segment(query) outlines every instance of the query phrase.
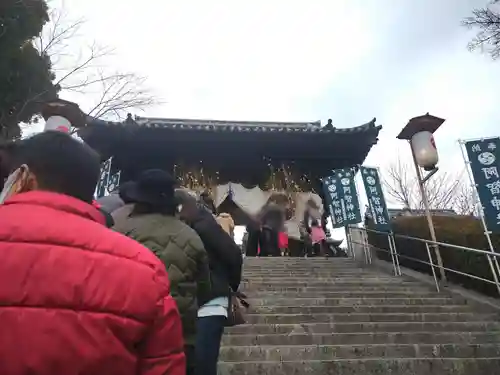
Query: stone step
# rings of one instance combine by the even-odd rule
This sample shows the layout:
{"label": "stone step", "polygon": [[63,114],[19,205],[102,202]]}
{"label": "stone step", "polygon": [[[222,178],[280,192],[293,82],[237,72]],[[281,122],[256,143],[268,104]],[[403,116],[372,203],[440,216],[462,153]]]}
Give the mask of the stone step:
{"label": "stone step", "polygon": [[472,312],[471,307],[466,305],[382,305],[377,306],[262,306],[250,307],[247,314],[313,314],[336,313],[423,313],[443,313]]}
{"label": "stone step", "polygon": [[345,268],[354,269],[369,269],[369,266],[359,262],[348,261],[340,262],[333,262],[327,259],[316,259],[310,260],[298,259],[294,261],[289,261],[281,262],[277,261],[271,262],[249,262],[245,260],[243,266],[244,268],[259,269],[264,269],[269,268],[269,269],[293,267],[300,268],[324,268],[347,269]]}
{"label": "stone step", "polygon": [[331,264],[323,265],[306,264],[292,265],[268,266],[263,265],[255,266],[251,266],[244,264],[242,269],[246,272],[264,272],[269,269],[274,271],[281,272],[295,272],[314,271],[319,272],[324,271],[347,272],[360,272],[379,273],[383,273],[383,272],[374,268],[371,268],[358,265],[344,265],[332,266]]}
{"label": "stone step", "polygon": [[356,280],[341,281],[333,283],[315,280],[303,281],[283,281],[276,283],[263,282],[250,279],[243,279],[242,286],[251,285],[261,287],[268,287],[268,288],[277,286],[294,287],[328,287],[332,286],[341,287],[358,287],[362,286],[375,287],[381,286],[382,287],[396,286],[405,287],[422,287],[423,284],[409,281],[404,281],[385,283],[366,282],[362,279]]}
{"label": "stone step", "polygon": [[252,281],[270,278],[277,279],[300,279],[306,281],[321,281],[324,279],[328,280],[333,279],[341,280],[343,279],[357,281],[355,280],[373,279],[389,281],[390,280],[401,283],[402,279],[393,277],[389,274],[385,275],[369,274],[341,273],[343,274],[326,272],[320,274],[318,273],[289,273],[281,275],[276,273],[270,273],[255,275],[250,275],[243,273],[242,280],[250,280]]}
{"label": "stone step", "polygon": [[311,257],[307,258],[295,257],[246,257],[245,263],[250,263],[254,262],[255,263],[259,262],[267,264],[273,262],[278,263],[301,262],[307,261],[311,263],[314,262],[330,262],[338,264],[339,263],[357,263],[353,258],[343,257],[333,257],[329,258],[321,257]]}
{"label": "stone step", "polygon": [[251,283],[243,283],[240,288],[250,293],[260,292],[281,293],[285,292],[288,293],[314,293],[337,292],[345,292],[349,293],[357,291],[360,292],[403,292],[407,294],[410,294],[414,292],[418,293],[431,291],[436,292],[430,288],[432,287],[422,286],[417,286],[413,287],[409,286],[391,285],[357,285],[341,286],[334,284],[320,287],[298,286],[285,286],[279,285],[268,287],[270,286],[265,286],[255,285]]}
{"label": "stone step", "polygon": [[456,304],[466,304],[466,301],[463,299],[447,297],[437,297],[415,298],[408,297],[404,298],[374,298],[372,297],[356,298],[289,298],[269,297],[271,296],[257,298],[250,297],[248,301],[252,307],[261,306],[357,306],[362,305],[366,306],[381,305],[433,305]]}
{"label": "stone step", "polygon": [[254,276],[267,275],[269,271],[275,274],[282,276],[286,276],[300,274],[298,275],[317,274],[327,274],[350,275],[356,275],[360,276],[365,275],[378,275],[376,276],[388,275],[375,271],[371,270],[357,269],[333,269],[325,268],[293,269],[288,268],[284,269],[265,269],[259,270],[247,269],[243,269],[243,275],[249,275]]}
{"label": "stone step", "polygon": [[497,314],[482,314],[467,312],[462,312],[458,313],[350,313],[328,314],[248,314],[246,318],[248,324],[282,324],[319,323],[364,322],[460,322],[468,321],[467,322],[495,320],[498,318]]}
{"label": "stone step", "polygon": [[222,347],[220,353],[220,360],[224,362],[257,361],[292,361],[298,358],[304,361],[321,360],[371,358],[473,358],[480,357],[484,358],[495,357],[500,357],[500,344],[392,344],[348,345],[324,345],[282,346],[246,346]]}
{"label": "stone step", "polygon": [[352,258],[340,257],[339,258],[335,257],[328,258],[322,257],[311,257],[307,258],[297,257],[245,257],[245,264],[253,264],[259,263],[264,264],[281,263],[285,264],[292,263],[305,263],[310,264],[317,263],[346,264],[352,264],[356,265],[358,262]]}
{"label": "stone step", "polygon": [[[391,291],[365,290],[360,291],[356,290],[342,291],[300,292],[288,291],[278,291],[268,290],[266,291],[252,291],[251,295],[247,292],[248,297],[255,298],[263,298],[268,297],[272,298],[274,296],[282,298],[313,298],[317,297],[322,298],[399,298],[404,298],[411,294],[407,291],[397,292]],[[432,297],[437,295],[435,291],[427,290],[411,293],[412,298],[423,298]],[[245,288],[244,291],[248,291]]]}
{"label": "stone step", "polygon": [[242,277],[246,279],[262,278],[271,276],[280,278],[295,277],[314,279],[329,278],[356,278],[358,279],[370,277],[393,277],[390,275],[382,275],[375,273],[368,274],[361,272],[337,272],[326,271],[322,272],[271,272],[273,273],[267,272],[252,273],[244,272]]}
{"label": "stone step", "polygon": [[336,268],[340,269],[345,268],[358,268],[373,269],[371,265],[367,265],[364,260],[362,261],[352,261],[347,260],[339,261],[332,260],[332,258],[318,258],[312,259],[298,258],[293,260],[275,261],[267,262],[262,260],[258,261],[250,262],[245,259],[243,265],[244,267],[251,268],[268,268],[272,269],[277,268],[296,267],[309,268]]}
{"label": "stone step", "polygon": [[337,273],[344,273],[361,274],[365,273],[382,275],[386,273],[373,268],[355,267],[346,266],[338,267],[323,266],[319,267],[296,266],[280,267],[252,267],[242,266],[243,273],[252,274],[260,274],[264,273],[269,270],[270,271],[283,274],[290,273],[299,273],[316,272],[320,273],[324,272]]}
{"label": "stone step", "polygon": [[257,362],[225,362],[219,363],[218,375],[301,375],[305,374],[310,375],[426,375],[495,375],[500,367],[500,358],[448,359],[415,358],[389,359],[376,358],[372,359],[315,361],[304,361],[300,360],[285,362],[279,361]]}
{"label": "stone step", "polygon": [[343,273],[341,272],[360,273],[366,272],[371,273],[375,273],[379,274],[384,273],[372,268],[345,266],[333,267],[328,265],[324,266],[308,266],[304,265],[290,266],[266,267],[266,266],[253,267],[249,267],[245,265],[243,267],[243,272],[250,273],[262,273],[268,270],[275,272],[287,273],[288,272],[336,272]]}
{"label": "stone step", "polygon": [[322,264],[320,263],[301,262],[294,264],[249,264],[243,264],[243,270],[248,271],[265,271],[266,269],[275,270],[285,271],[292,270],[296,271],[313,270],[331,270],[344,271],[348,270],[357,271],[361,271],[363,270],[371,272],[384,272],[374,268],[357,263],[355,264],[334,264],[326,262]]}
{"label": "stone step", "polygon": [[[356,274],[360,275],[365,274],[376,274],[380,275],[381,273],[373,269],[369,270],[361,268],[342,268],[334,269],[326,267],[302,268],[304,267],[295,269],[289,268],[279,268],[271,269],[273,272],[285,275],[292,273],[327,273],[350,274]],[[269,269],[265,268],[252,268],[244,267],[243,270],[244,273],[253,275],[258,276],[266,273]]]}
{"label": "stone step", "polygon": [[246,317],[249,324],[226,329],[220,354],[219,375],[448,375],[492,375],[499,372],[500,360],[500,313],[487,309],[477,310],[463,298],[453,297],[446,293],[437,293],[432,287],[407,278],[394,276],[360,264],[352,259],[298,258],[245,258],[242,289],[248,296],[249,307]]}
{"label": "stone step", "polygon": [[326,334],[370,332],[431,332],[460,332],[469,331],[473,332],[492,331],[496,331],[500,330],[500,322],[494,321],[479,321],[457,322],[444,321],[434,322],[417,322],[352,322],[330,323],[312,323],[290,324],[248,324],[229,328],[225,330],[225,334],[230,335],[240,335],[253,334],[257,335],[268,334],[310,334],[317,333]]}
{"label": "stone step", "polygon": [[[355,277],[326,277],[315,279],[322,282],[331,283],[331,284],[335,283],[350,282],[352,283],[357,282],[361,282],[365,284],[371,283],[374,284],[388,283],[389,284],[398,284],[402,281],[397,278],[393,278],[389,276],[385,277],[365,277],[361,278]],[[283,282],[287,283],[294,282],[306,283],[314,278],[309,277],[290,277],[284,278],[269,276],[265,277],[255,278],[250,279],[246,277],[242,277],[244,281],[257,282],[276,284]],[[272,276],[272,273],[268,274]]]}
{"label": "stone step", "polygon": [[500,331],[478,332],[431,332],[371,332],[311,334],[276,334],[258,335],[254,334],[240,335],[224,335],[222,343],[223,346],[233,346],[276,345],[284,344],[301,346],[306,345],[359,345],[382,344],[441,344],[446,343],[465,344],[496,343],[500,343]]}

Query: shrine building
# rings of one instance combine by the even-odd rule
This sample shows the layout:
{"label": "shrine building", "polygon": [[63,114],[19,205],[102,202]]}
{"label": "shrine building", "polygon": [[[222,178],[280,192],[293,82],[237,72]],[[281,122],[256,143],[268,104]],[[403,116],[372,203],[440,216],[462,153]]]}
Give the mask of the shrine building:
{"label": "shrine building", "polygon": [[[319,122],[262,122],[173,119],[134,117],[130,116],[123,122],[107,122],[99,120],[88,121],[86,126],[78,130],[79,137],[100,153],[103,160],[112,157],[112,171],[121,170],[121,182],[135,179],[143,170],[157,168],[166,170],[176,177],[180,185],[195,190],[209,189],[219,210],[231,213],[238,224],[244,225],[246,215],[255,215],[273,195],[280,194],[288,199],[291,205],[290,222],[299,221],[305,201],[312,198],[322,207],[323,196],[321,178],[329,176],[334,169],[361,165],[372,147],[377,143],[381,126],[377,126],[375,119],[365,124],[349,128],[336,128],[330,119],[325,127]],[[291,237],[296,236],[296,227],[288,229]]]}

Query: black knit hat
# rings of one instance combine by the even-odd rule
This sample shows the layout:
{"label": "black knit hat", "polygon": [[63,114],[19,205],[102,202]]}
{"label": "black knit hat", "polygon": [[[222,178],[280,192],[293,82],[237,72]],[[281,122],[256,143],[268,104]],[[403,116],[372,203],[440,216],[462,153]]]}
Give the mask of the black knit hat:
{"label": "black knit hat", "polygon": [[132,203],[140,203],[162,207],[175,205],[175,199],[174,197],[176,181],[170,174],[165,171],[158,169],[151,169],[142,173],[136,181],[127,186],[126,192],[126,196]]}
{"label": "black knit hat", "polygon": [[127,204],[129,203],[133,203],[133,202],[130,197],[129,198],[128,191],[134,186],[134,182],[132,181],[128,181],[122,184],[121,184],[118,190],[119,197],[123,200],[123,202]]}

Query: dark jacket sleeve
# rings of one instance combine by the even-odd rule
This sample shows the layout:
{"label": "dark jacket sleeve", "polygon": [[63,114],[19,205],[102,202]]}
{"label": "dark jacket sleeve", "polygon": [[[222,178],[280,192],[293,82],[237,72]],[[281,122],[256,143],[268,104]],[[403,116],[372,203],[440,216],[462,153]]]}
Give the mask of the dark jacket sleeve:
{"label": "dark jacket sleeve", "polygon": [[196,273],[197,295],[197,300],[200,307],[211,299],[211,286],[209,266],[208,257],[202,242],[200,238],[196,238],[190,241],[190,245],[195,249],[197,257],[196,262],[196,266],[197,268]]}
{"label": "dark jacket sleeve", "polygon": [[228,280],[230,286],[233,291],[237,291],[241,282],[242,268],[242,254],[240,249],[229,235],[222,228],[211,214],[204,210],[200,210],[200,214],[191,224],[193,228],[198,234],[202,241],[207,251],[214,251],[219,261],[223,263],[225,267]]}

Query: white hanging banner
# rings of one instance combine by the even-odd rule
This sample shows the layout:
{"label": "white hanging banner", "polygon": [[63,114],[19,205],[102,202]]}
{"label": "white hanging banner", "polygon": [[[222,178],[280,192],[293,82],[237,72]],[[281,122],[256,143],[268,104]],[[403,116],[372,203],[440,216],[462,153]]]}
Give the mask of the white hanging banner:
{"label": "white hanging banner", "polygon": [[215,195],[214,204],[217,209],[227,197],[229,192],[229,184],[225,184],[223,185],[217,185],[215,189]]}
{"label": "white hanging banner", "polygon": [[253,188],[249,189],[240,184],[235,184],[231,183],[231,198],[236,205],[249,215],[254,216],[258,214],[266,203],[270,196],[270,192],[263,191],[257,186]]}
{"label": "white hanging banner", "polygon": [[[215,189],[215,198],[214,203],[217,208],[223,203],[226,198],[230,197],[234,204],[247,214],[254,217],[258,215],[266,204],[271,195],[278,192],[264,191],[257,186],[252,188],[247,188],[240,184],[231,182],[223,185],[218,185]],[[300,239],[300,229],[303,220],[304,214],[308,200],[313,200],[319,208],[318,213],[320,219],[323,209],[322,201],[319,195],[311,192],[305,192],[301,193],[295,193],[295,207],[292,207],[295,216],[289,220],[285,224],[289,238]]]}

